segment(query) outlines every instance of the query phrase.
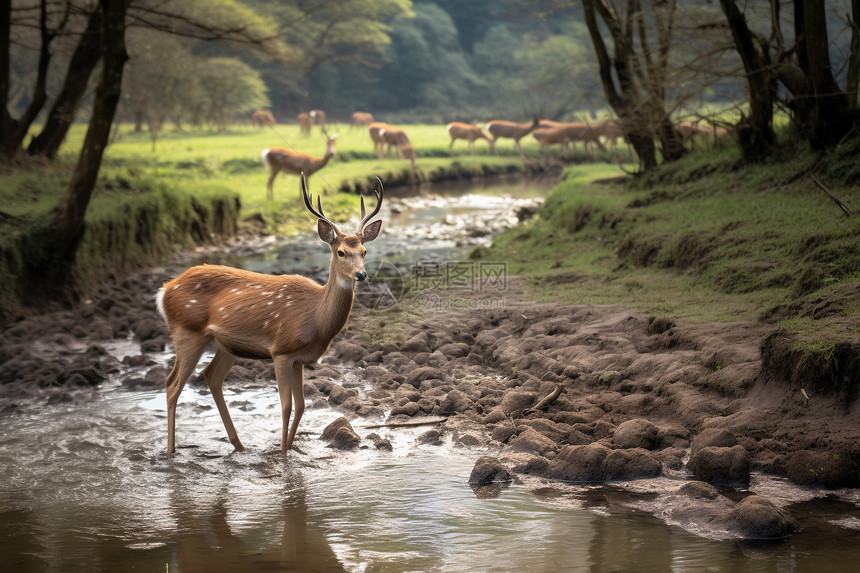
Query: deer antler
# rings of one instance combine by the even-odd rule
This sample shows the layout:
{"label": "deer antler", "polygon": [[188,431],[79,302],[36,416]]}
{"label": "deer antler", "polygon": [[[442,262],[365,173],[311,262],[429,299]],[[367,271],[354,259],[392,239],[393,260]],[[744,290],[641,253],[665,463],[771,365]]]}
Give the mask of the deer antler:
{"label": "deer antler", "polygon": [[339,230],[324,214],[321,204],[320,195],[317,196],[317,209],[314,209],[312,199],[309,193],[304,172],[301,172],[301,188],[304,202],[307,208],[313,215],[331,225],[338,235],[342,234]]}
{"label": "deer antler", "polygon": [[383,197],[383,185],[381,179],[377,176],[377,187],[373,190],[377,198],[377,204],[374,210],[369,215],[365,216],[365,207],[363,197],[361,197],[361,220],[358,226],[357,234],[360,235],[363,233],[364,227],[373,217],[379,213]]}

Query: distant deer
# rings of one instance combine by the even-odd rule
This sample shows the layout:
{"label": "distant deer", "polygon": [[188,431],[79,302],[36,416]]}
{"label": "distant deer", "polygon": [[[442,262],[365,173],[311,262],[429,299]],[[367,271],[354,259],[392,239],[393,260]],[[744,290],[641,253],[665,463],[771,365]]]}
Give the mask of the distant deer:
{"label": "distant deer", "polygon": [[266,110],[257,110],[252,115],[252,122],[255,127],[259,127],[274,126],[276,122],[271,112]]}
{"label": "distant deer", "polygon": [[[364,261],[366,250],[364,244],[374,240],[381,230],[382,221],[368,222],[379,213],[383,198],[382,182],[377,178],[377,206],[366,216],[362,197],[361,220],[354,235],[342,233],[324,214],[318,196],[316,210],[308,192],[306,180],[302,174],[301,189],[305,206],[317,219],[317,235],[331,247],[330,273],[325,286],[301,275],[275,276],[215,265],[194,266],[162,286],[156,297],[158,310],[166,320],[174,345],[175,363],[166,380],[168,423],[168,455],[175,451],[175,413],[179,395],[205,350],[214,347],[215,355],[202,373],[220,414],[230,442],[238,452],[244,449],[232,422],[223,394],[224,379],[237,358],[273,359],[282,415],[281,451],[286,452],[291,448],[304,409],[303,366],[317,361],[346,323],[353,304],[355,282],[367,279]],[[289,426],[293,400],[297,416]]]}
{"label": "distant deer", "polygon": [[308,113],[301,113],[296,116],[299,122],[301,134],[306,137],[310,135],[311,125],[311,119]]}
{"label": "distant deer", "polygon": [[696,137],[702,134],[707,134],[707,130],[704,130],[699,127],[699,120],[691,122],[687,121],[679,123],[676,127],[681,136],[682,141],[685,146],[689,143],[692,149],[698,149],[699,146],[696,140]]}
{"label": "distant deer", "polygon": [[468,142],[470,155],[474,155],[474,142],[478,139],[483,139],[487,141],[489,145],[491,154],[494,150],[494,142],[479,126],[458,122],[453,122],[448,124],[446,129],[451,139],[449,147],[449,154],[453,154],[453,145],[457,139],[462,139]]}
{"label": "distant deer", "polygon": [[413,170],[417,169],[417,159],[415,151],[406,133],[400,128],[389,126],[387,125],[379,129],[379,134],[386,146],[386,154],[390,154],[391,148],[396,146],[402,158],[411,160]]}
{"label": "distant deer", "polygon": [[262,151],[262,162],[270,169],[270,175],[267,184],[267,200],[273,200],[273,182],[278,173],[282,171],[298,175],[303,174],[309,176],[323,168],[335,154],[335,145],[338,134],[330,136],[324,131],[323,132],[327,139],[325,155],[321,157],[314,157],[307,153],[279,147],[267,148]]}
{"label": "distant deer", "polygon": [[309,115],[312,125],[319,126],[321,131],[325,131],[326,121],[326,112],[320,109],[310,110]]}
{"label": "distant deer", "polygon": [[353,127],[367,126],[371,125],[374,121],[374,117],[371,113],[365,112],[356,111],[351,114],[351,126]]}
{"label": "distant deer", "polygon": [[383,128],[389,127],[385,122],[375,122],[369,125],[369,134],[374,144],[374,152],[380,157],[382,156],[385,144],[385,141],[380,132]]}
{"label": "distant deer", "polygon": [[532,131],[531,135],[538,141],[540,149],[553,145],[560,145],[562,150],[567,150],[570,140],[565,127],[541,127]]}
{"label": "distant deer", "polygon": [[493,120],[487,123],[485,127],[492,137],[494,145],[499,138],[509,138],[514,139],[515,146],[521,158],[523,154],[520,144],[520,140],[539,126],[539,120],[536,116],[532,123],[518,123],[502,120]]}
{"label": "distant deer", "polygon": [[627,141],[626,136],[617,121],[613,120],[600,120],[591,125],[591,132],[599,143],[601,138],[605,138],[607,142],[612,148],[613,157],[617,157],[617,152],[618,140]]}

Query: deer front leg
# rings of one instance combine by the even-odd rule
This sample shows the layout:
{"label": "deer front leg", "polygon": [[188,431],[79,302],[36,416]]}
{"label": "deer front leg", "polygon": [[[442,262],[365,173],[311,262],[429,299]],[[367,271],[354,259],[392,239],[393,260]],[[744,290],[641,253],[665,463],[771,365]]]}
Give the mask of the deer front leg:
{"label": "deer front leg", "polygon": [[293,399],[295,406],[295,417],[288,436],[285,451],[290,449],[296,434],[299,422],[304,412],[305,408],[303,385],[303,364],[293,364],[293,374],[291,378],[291,387]]}
{"label": "deer front leg", "polygon": [[[284,453],[290,449],[297,430],[298,425],[304,411],[303,376],[303,365],[294,363],[289,357],[281,356],[274,359],[279,394],[282,412],[282,438],[281,449]],[[290,421],[293,398],[296,402],[296,416],[290,427]]]}
{"label": "deer front leg", "polygon": [[[273,200],[273,185],[275,178],[278,173],[278,169],[273,166],[270,169],[270,175],[267,182],[267,200]],[[274,161],[274,159],[270,159],[270,161]]]}

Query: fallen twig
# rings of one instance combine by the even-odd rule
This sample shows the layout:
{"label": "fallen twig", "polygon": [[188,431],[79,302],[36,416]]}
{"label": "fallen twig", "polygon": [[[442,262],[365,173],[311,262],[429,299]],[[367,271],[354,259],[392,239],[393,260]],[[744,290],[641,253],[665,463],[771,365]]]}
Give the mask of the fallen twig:
{"label": "fallen twig", "polygon": [[389,428],[406,427],[413,427],[417,426],[437,424],[445,422],[448,418],[442,417],[438,418],[433,418],[423,419],[401,422],[396,422],[359,426],[360,428],[369,429],[375,429],[387,427]]}
{"label": "fallen twig", "polygon": [[837,197],[824,185],[814,176],[816,175],[811,175],[811,178],[816,185],[833,201],[842,209],[846,216],[853,216],[853,212]]}

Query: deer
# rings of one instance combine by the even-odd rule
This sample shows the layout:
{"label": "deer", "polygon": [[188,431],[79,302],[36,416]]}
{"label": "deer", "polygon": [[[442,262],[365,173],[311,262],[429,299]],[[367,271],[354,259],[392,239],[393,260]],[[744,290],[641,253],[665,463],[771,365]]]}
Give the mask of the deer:
{"label": "deer", "polygon": [[326,119],[326,112],[320,109],[310,110],[309,115],[312,125],[316,125],[320,127],[321,131],[325,131]]}
{"label": "deer", "polygon": [[387,125],[379,129],[379,136],[387,147],[386,155],[390,153],[392,147],[396,146],[402,158],[407,159],[411,161],[413,171],[417,169],[417,158],[415,150],[405,132],[400,128]]}
{"label": "deer", "polygon": [[560,145],[562,150],[567,150],[570,140],[565,127],[539,127],[531,132],[532,137],[538,141],[540,149],[553,145]]}
{"label": "deer", "polygon": [[487,141],[489,145],[491,154],[494,150],[494,142],[486,133],[483,129],[478,126],[459,122],[453,122],[448,124],[446,129],[451,139],[449,147],[449,154],[453,154],[453,145],[457,139],[462,139],[468,141],[470,155],[474,156],[474,142],[478,139],[483,139]]}
{"label": "deer", "polygon": [[618,140],[627,141],[626,136],[617,121],[609,119],[598,121],[591,125],[591,131],[596,142],[600,145],[601,137],[606,138],[607,143],[611,145],[613,157],[617,159],[617,152]]}
{"label": "deer", "polygon": [[335,154],[335,145],[338,134],[330,136],[323,130],[326,140],[326,150],[323,157],[314,157],[306,153],[280,147],[265,148],[261,155],[263,163],[269,168],[270,174],[267,184],[267,200],[273,200],[273,182],[278,173],[282,171],[298,175],[305,173],[309,176],[323,168]]}
{"label": "deer", "polygon": [[380,132],[383,129],[389,126],[383,122],[375,122],[370,124],[369,129],[369,133],[374,145],[374,151],[378,157],[382,156],[385,141]]}
{"label": "deer", "polygon": [[353,128],[363,126],[369,126],[374,123],[374,118],[372,114],[367,112],[356,111],[351,114],[351,125]]}
{"label": "deer", "polygon": [[301,134],[306,137],[310,136],[311,125],[311,121],[310,116],[306,113],[298,113],[297,118],[299,123],[300,129]]}
{"label": "deer", "polygon": [[276,122],[274,116],[270,111],[266,110],[257,110],[252,115],[252,122],[254,126],[260,128],[268,126],[274,126]]}
{"label": "deer", "polygon": [[[361,217],[355,234],[346,234],[325,216],[318,195],[316,210],[303,173],[300,189],[305,206],[317,220],[317,235],[332,248],[328,281],[323,285],[301,275],[270,275],[217,265],[203,265],[191,267],[177,277],[164,283],[156,296],[157,309],[166,321],[174,345],[175,362],[165,382],[168,419],[168,455],[175,453],[175,419],[179,395],[205,350],[214,349],[215,355],[202,373],[216,404],[230,442],[237,452],[245,449],[237,434],[223,396],[223,381],[237,358],[273,360],[282,416],[281,452],[285,453],[291,449],[304,408],[303,366],[315,363],[327,350],[332,340],[346,324],[353,305],[355,284],[368,279],[364,264],[366,252],[365,244],[376,239],[381,230],[382,220],[370,222],[379,212],[383,201],[382,181],[377,177],[375,210],[366,215],[363,196],[361,200]],[[290,426],[292,402],[295,402],[295,417]]]}
{"label": "deer", "polygon": [[493,139],[494,148],[496,141],[500,138],[509,138],[514,139],[515,147],[522,158],[523,153],[519,143],[521,139],[537,128],[540,122],[536,116],[532,123],[519,123],[502,120],[492,120],[486,124],[485,129],[489,132]]}

